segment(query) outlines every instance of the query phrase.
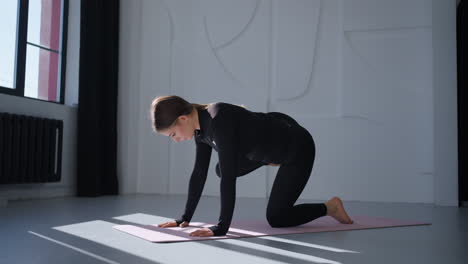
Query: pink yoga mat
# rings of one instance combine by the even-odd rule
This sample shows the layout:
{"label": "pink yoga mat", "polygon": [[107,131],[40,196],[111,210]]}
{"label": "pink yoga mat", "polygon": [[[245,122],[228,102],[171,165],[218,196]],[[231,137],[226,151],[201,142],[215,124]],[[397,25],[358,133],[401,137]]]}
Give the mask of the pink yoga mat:
{"label": "pink yoga mat", "polygon": [[225,236],[197,237],[193,237],[188,234],[200,228],[205,227],[212,226],[213,224],[198,222],[191,222],[189,226],[184,228],[178,227],[166,228],[158,227],[157,224],[151,225],[115,225],[113,228],[127,233],[152,242],[164,243],[173,242],[196,241],[201,240],[224,239],[246,237],[251,237],[286,234],[305,233],[321,232],[378,228],[423,225],[430,225],[431,223],[406,220],[402,220],[378,217],[362,216],[350,216],[354,223],[352,224],[341,224],[330,216],[324,216],[306,224],[294,227],[277,228],[273,228],[268,224],[266,220],[253,220],[233,221],[228,232]]}

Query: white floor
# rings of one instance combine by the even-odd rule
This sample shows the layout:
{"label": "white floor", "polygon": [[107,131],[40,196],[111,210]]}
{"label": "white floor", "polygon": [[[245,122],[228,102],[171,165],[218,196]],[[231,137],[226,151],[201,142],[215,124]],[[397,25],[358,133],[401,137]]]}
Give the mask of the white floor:
{"label": "white floor", "polygon": [[[73,197],[23,201],[10,201],[6,207],[0,208],[0,263],[11,264],[44,263],[50,264],[57,263],[202,263],[237,263],[373,263],[468,263],[468,208],[446,207],[437,207],[425,204],[411,204],[348,202],[344,203],[350,216],[364,214],[369,215],[431,222],[433,225],[300,234],[191,242],[161,244],[149,242],[112,229],[112,225],[134,223],[156,223],[177,217],[181,214],[185,205],[185,195],[126,195],[92,198],[83,198]],[[264,218],[267,199],[237,198],[234,219]],[[217,222],[219,210],[219,197],[202,197],[192,221]],[[324,201],[299,200],[298,203]]]}

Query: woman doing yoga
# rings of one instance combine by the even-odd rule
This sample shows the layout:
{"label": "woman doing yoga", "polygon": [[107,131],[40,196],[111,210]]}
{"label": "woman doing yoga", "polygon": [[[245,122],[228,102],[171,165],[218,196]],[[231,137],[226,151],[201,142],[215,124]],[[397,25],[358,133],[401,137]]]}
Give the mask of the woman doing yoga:
{"label": "woman doing yoga", "polygon": [[271,227],[288,227],[297,226],[327,215],[344,224],[352,224],[353,222],[346,212],[339,197],[334,197],[324,203],[305,203],[294,205],[304,188],[310,176],[315,157],[315,143],[309,132],[288,115],[278,112],[258,112],[250,111],[241,106],[222,102],[207,104],[198,104],[190,103],[177,95],[156,97],[152,102],[150,112],[154,131],[169,137],[177,142],[195,138],[196,150],[195,164],[188,184],[188,196],[184,213],[180,218],[157,225],[161,227],[188,227],[202,193],[207,176],[212,149],[217,151],[219,160],[216,166],[216,173],[220,179],[220,189],[221,209],[217,225],[199,229],[190,233],[191,236],[222,236],[227,233],[233,216],[236,195],[236,179],[264,165],[280,166],[272,186],[266,210],[266,218]]}

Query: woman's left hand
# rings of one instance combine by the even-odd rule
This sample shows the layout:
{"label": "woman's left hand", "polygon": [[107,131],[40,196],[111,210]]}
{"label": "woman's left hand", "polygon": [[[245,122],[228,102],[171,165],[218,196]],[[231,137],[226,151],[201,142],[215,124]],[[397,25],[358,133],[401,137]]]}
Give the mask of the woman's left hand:
{"label": "woman's left hand", "polygon": [[205,228],[201,228],[203,229],[199,229],[194,231],[190,233],[190,236],[196,236],[203,237],[214,236],[214,234],[211,229]]}

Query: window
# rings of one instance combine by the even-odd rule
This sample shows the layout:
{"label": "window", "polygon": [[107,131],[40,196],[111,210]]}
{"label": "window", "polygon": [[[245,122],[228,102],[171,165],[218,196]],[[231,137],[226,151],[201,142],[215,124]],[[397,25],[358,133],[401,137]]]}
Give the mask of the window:
{"label": "window", "polygon": [[0,2],[0,30],[2,37],[0,44],[0,93],[8,94],[64,104],[65,64],[68,0],[7,0]]}

